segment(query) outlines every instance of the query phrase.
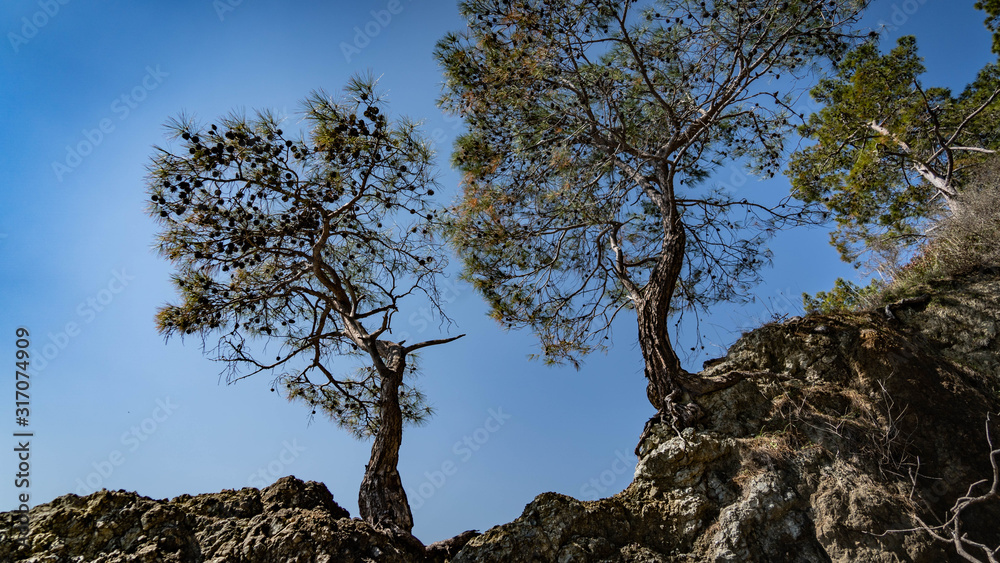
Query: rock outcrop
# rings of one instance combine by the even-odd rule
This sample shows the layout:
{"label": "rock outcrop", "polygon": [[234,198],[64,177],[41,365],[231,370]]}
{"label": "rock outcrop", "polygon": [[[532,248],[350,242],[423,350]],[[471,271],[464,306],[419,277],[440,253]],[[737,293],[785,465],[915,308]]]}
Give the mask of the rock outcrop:
{"label": "rock outcrop", "polygon": [[[634,481],[624,492],[601,501],[583,502],[555,493],[538,496],[515,522],[493,528],[470,542],[454,562],[746,562],[963,561],[950,546],[917,529],[917,517],[934,524],[974,482],[992,477],[985,421],[1000,408],[1000,280],[983,273],[924,288],[932,298],[923,311],[898,308],[890,319],[882,311],[801,318],[762,327],[741,338],[721,360],[711,362],[702,375],[746,374],[736,385],[696,400],[708,415],[698,428],[676,429],[657,425],[642,444]],[[968,536],[994,546],[1000,545],[1000,506],[986,506],[963,521]]]}
{"label": "rock outcrop", "polygon": [[[429,550],[379,533],[339,508],[322,485],[285,478],[270,487],[156,501],[129,493],[104,491],[84,498],[69,495],[32,509],[30,543],[19,552],[0,546],[1,561],[388,561],[645,563],[666,562],[962,562],[953,547],[918,529],[918,517],[935,524],[974,482],[993,477],[985,426],[988,413],[994,413],[994,437],[1000,402],[1000,279],[992,273],[982,272],[920,288],[930,296],[919,308],[807,317],[767,325],[742,337],[721,360],[706,365],[704,376],[739,379],[732,387],[696,399],[707,416],[695,427],[679,431],[666,425],[654,426],[640,445],[634,481],[623,493],[597,501],[580,501],[555,493],[543,493],[528,504],[520,518],[477,535],[469,533]],[[1000,546],[1000,505],[982,505],[964,516],[968,538]],[[0,531],[11,526],[10,512],[0,520]]]}
{"label": "rock outcrop", "polygon": [[[265,489],[247,488],[194,496],[185,495],[169,500],[155,500],[129,492],[104,490],[85,497],[66,495],[31,509],[29,541],[21,545],[9,540],[0,545],[0,561],[108,563],[143,562],[230,562],[253,563],[293,562],[386,562],[401,563],[426,560],[421,546],[389,537],[360,520],[351,519],[347,511],[335,503],[331,494],[323,484],[284,477]],[[10,528],[14,513],[4,513],[0,527]]]}

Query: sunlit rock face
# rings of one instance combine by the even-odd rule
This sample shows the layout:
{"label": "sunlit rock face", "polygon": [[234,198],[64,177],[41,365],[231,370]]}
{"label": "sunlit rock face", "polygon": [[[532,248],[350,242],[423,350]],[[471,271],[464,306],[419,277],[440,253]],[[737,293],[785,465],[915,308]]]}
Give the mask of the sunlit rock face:
{"label": "sunlit rock face", "polygon": [[[14,542],[4,542],[0,547],[0,561],[117,563],[132,562],[243,562],[248,563],[341,561],[352,562],[382,561],[399,563],[422,560],[424,555],[413,547],[384,536],[363,522],[350,518],[348,512],[335,503],[331,494],[323,484],[286,477],[263,489],[245,488],[195,496],[184,495],[171,500],[155,500],[128,492],[101,491],[85,497],[67,495],[30,510],[30,539],[18,550]],[[5,513],[2,522],[6,527],[14,515]]]}
{"label": "sunlit rock face", "polygon": [[[894,309],[892,318],[883,311],[798,318],[765,326],[743,336],[721,361],[711,362],[704,375],[717,376],[739,371],[750,375],[732,387],[697,399],[707,416],[694,428],[655,427],[641,445],[633,484],[615,497],[585,503],[552,492],[538,496],[516,521],[492,529],[467,544],[454,561],[473,562],[825,562],[963,561],[952,547],[918,531],[894,533],[919,526],[915,515],[935,524],[972,483],[992,477],[985,427],[987,413],[1000,411],[1000,279],[993,273],[981,272],[919,288],[932,298],[923,310]],[[964,519],[969,536],[992,546],[1000,545],[1000,506],[992,505]]]}
{"label": "sunlit rock face", "polygon": [[[639,459],[631,486],[613,497],[585,502],[552,492],[538,495],[515,521],[424,548],[412,539],[389,536],[346,514],[322,484],[285,477],[269,487],[156,500],[125,492],[102,491],[86,497],[68,495],[31,509],[28,542],[0,542],[0,561],[63,562],[408,562],[433,561],[517,563],[556,562],[940,562],[963,561],[952,547],[916,530],[918,520],[937,522],[972,483],[992,476],[986,432],[987,413],[1000,411],[1000,275],[980,272],[918,288],[931,297],[925,308],[805,317],[769,324],[743,336],[722,360],[711,362],[704,375],[747,374],[732,387],[696,399],[705,415],[696,426],[680,430],[664,425],[654,426],[639,446]],[[1000,507],[994,502],[966,515],[964,529],[969,538],[1000,546]],[[13,536],[16,513],[0,514],[0,533]]]}

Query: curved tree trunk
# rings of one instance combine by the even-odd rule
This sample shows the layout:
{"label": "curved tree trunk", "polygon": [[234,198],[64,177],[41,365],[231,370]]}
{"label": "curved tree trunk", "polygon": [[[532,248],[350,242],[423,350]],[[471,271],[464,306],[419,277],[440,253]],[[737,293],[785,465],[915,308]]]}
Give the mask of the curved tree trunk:
{"label": "curved tree trunk", "polygon": [[648,381],[647,397],[658,413],[648,422],[643,437],[648,433],[650,424],[657,421],[670,424],[678,429],[688,427],[704,413],[698,405],[690,400],[692,395],[702,395],[732,386],[747,375],[743,372],[734,372],[726,376],[705,377],[689,373],[683,369],[669,337],[668,317],[670,312],[670,304],[680,276],[685,255],[685,231],[675,207],[671,214],[668,206],[666,215],[674,220],[664,221],[665,233],[662,244],[662,252],[645,286],[633,299],[637,313],[639,341],[645,364],[644,372]]}
{"label": "curved tree trunk", "polygon": [[690,425],[703,414],[698,404],[687,401],[686,388],[697,382],[683,369],[670,341],[668,323],[671,301],[681,273],[685,252],[685,232],[676,209],[664,215],[673,219],[664,221],[665,232],[662,245],[662,251],[646,285],[633,297],[637,314],[639,341],[645,364],[644,370],[647,381],[647,398],[658,411],[645,425],[634,452],[638,457],[647,437],[657,423],[668,424],[677,431]]}
{"label": "curved tree trunk", "polygon": [[379,367],[381,382],[381,391],[378,410],[379,422],[370,457],[359,491],[359,515],[370,524],[401,534],[410,535],[413,527],[413,518],[397,468],[399,450],[402,438],[402,415],[399,402],[399,393],[405,367],[405,355],[402,347],[397,344],[379,341],[379,354],[383,359],[384,365]]}
{"label": "curved tree trunk", "polygon": [[684,257],[685,235],[682,227],[676,221],[677,228],[671,228],[671,232],[664,236],[663,252],[651,273],[648,281],[635,303],[637,313],[639,342],[645,364],[645,375],[648,381],[647,396],[653,406],[661,413],[665,414],[674,410],[675,402],[682,391],[681,379],[686,375],[670,341],[668,329],[668,318],[672,296],[681,272]]}

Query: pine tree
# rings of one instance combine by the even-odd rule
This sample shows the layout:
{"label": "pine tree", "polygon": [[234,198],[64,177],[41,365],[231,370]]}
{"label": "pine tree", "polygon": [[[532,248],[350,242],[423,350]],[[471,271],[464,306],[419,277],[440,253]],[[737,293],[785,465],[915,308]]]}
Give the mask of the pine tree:
{"label": "pine tree", "polygon": [[319,91],[306,99],[304,117],[312,128],[298,138],[283,131],[274,115],[264,112],[250,118],[235,114],[205,127],[183,117],[168,126],[180,144],[175,152],[157,147],[149,172],[150,213],[160,223],[159,251],[176,265],[174,280],[180,299],[159,309],[156,326],[166,337],[198,334],[213,359],[224,362],[229,383],[268,371],[290,399],[307,403],[359,437],[373,437],[374,443],[359,495],[360,516],[375,526],[408,535],[414,523],[397,468],[403,423],[421,423],[431,413],[420,391],[409,383],[417,370],[414,351],[460,338],[453,337],[410,343],[391,340],[394,321],[403,301],[425,297],[443,320],[436,282],[445,267],[446,253],[434,238],[432,152],[412,121],[389,119],[372,77],[355,77],[339,102]]}

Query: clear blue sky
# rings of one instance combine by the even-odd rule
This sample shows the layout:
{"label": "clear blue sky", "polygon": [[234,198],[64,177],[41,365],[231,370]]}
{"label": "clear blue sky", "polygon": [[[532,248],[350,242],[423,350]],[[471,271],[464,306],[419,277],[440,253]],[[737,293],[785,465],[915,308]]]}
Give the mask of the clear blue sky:
{"label": "clear blue sky", "polygon": [[[163,123],[183,110],[208,121],[235,108],[271,108],[286,115],[294,128],[299,101],[313,88],[336,92],[352,73],[372,69],[389,92],[393,114],[425,119],[425,132],[438,140],[443,202],[457,195],[457,175],[448,169],[448,151],[461,125],[436,109],[442,76],[431,55],[436,39],[462,26],[454,3],[405,0],[346,2],[234,0],[157,2],[45,0],[4,2],[0,9],[0,108],[0,312],[0,348],[7,359],[0,408],[0,510],[16,508],[16,475],[14,392],[15,328],[30,328],[35,361],[31,383],[30,505],[101,487],[131,490],[154,499],[264,485],[286,474],[326,483],[338,502],[357,516],[357,491],[370,448],[321,418],[308,425],[307,410],[271,394],[267,375],[229,386],[218,377],[221,366],[204,359],[196,340],[163,342],[153,325],[154,309],[173,297],[169,265],[151,251],[156,226],[145,214],[144,170],[153,145],[165,143]],[[415,535],[430,543],[471,528],[482,529],[514,519],[536,494],[553,490],[584,499],[618,492],[631,481],[634,443],[653,408],[646,401],[642,365],[630,318],[618,325],[613,352],[588,358],[582,369],[548,368],[526,357],[537,349],[528,332],[502,333],[485,315],[483,303],[468,286],[456,282],[446,310],[468,336],[454,344],[425,351],[422,386],[438,414],[425,426],[405,430],[400,469],[416,519]],[[709,349],[688,359],[689,370],[720,354],[743,331],[757,326],[774,314],[799,314],[801,292],[828,289],[836,277],[857,275],[838,260],[821,229],[784,234],[774,241],[775,262],[751,305],[721,305],[701,326]],[[960,89],[990,59],[989,37],[970,1],[880,0],[871,7],[868,24],[894,23],[887,35],[917,34],[929,71],[928,82]],[[422,323],[419,301],[402,318],[408,331],[435,337],[435,323]],[[787,190],[784,178],[761,186],[750,178],[745,190]]]}

